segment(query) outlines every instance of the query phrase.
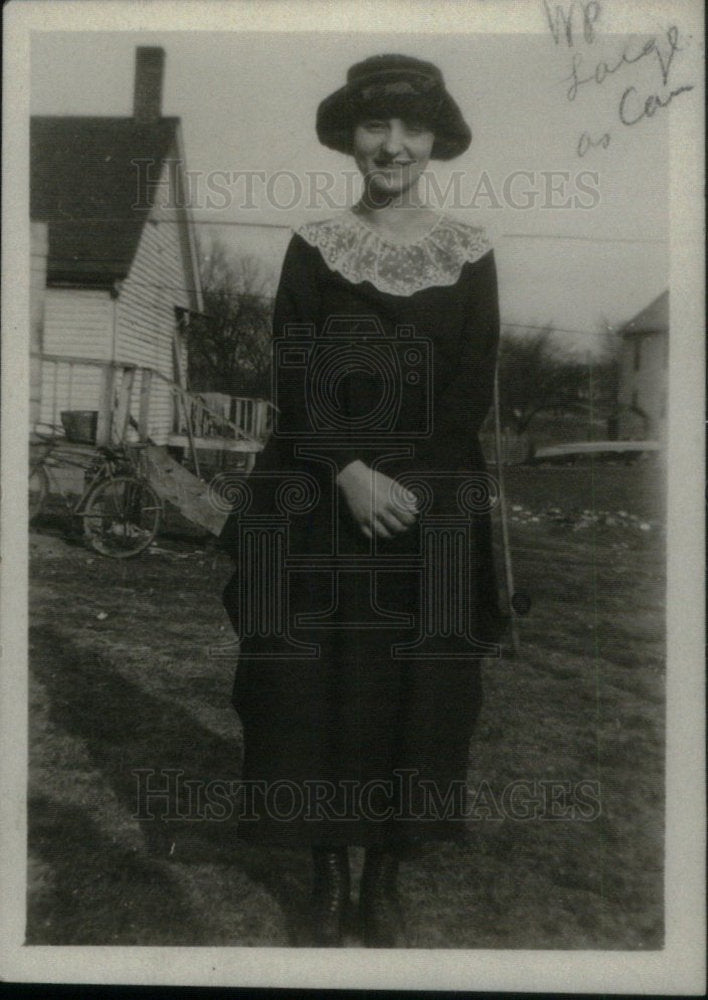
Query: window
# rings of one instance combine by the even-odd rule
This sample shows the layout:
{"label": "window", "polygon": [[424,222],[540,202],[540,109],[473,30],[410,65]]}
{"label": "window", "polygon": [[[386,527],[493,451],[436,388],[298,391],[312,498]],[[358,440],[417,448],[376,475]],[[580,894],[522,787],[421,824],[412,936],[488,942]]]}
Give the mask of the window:
{"label": "window", "polygon": [[634,370],[636,371],[640,369],[641,363],[641,338],[638,336],[634,338]]}

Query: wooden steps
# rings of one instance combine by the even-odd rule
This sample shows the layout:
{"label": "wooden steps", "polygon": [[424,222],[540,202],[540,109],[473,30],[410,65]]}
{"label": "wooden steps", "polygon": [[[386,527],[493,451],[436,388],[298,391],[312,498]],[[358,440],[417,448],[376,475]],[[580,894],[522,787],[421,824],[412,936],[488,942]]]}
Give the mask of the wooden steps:
{"label": "wooden steps", "polygon": [[251,440],[213,436],[205,437],[194,437],[190,440],[188,434],[171,433],[168,438],[168,446],[189,448],[191,443],[195,449],[212,450],[245,453],[258,453],[262,448],[262,444]]}
{"label": "wooden steps", "polygon": [[209,485],[190,472],[171,457],[163,447],[149,444],[145,449],[148,480],[160,497],[174,504],[187,519],[215,535],[219,536],[228,515],[224,510],[219,510],[212,500]]}

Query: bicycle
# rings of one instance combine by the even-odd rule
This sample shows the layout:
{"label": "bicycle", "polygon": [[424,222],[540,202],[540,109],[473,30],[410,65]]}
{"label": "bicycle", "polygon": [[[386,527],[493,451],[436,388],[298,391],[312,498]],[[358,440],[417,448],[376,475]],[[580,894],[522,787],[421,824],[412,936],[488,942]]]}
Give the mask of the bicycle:
{"label": "bicycle", "polygon": [[119,448],[99,447],[86,450],[52,438],[39,439],[45,449],[40,456],[30,462],[29,489],[29,505],[30,523],[38,516],[49,493],[51,484],[50,470],[68,466],[84,469],[84,488],[79,498],[70,508],[71,515],[82,517],[84,538],[97,553],[113,558],[127,558],[137,555],[149,546],[158,533],[163,510],[161,500],[146,478],[143,446],[138,444]]}

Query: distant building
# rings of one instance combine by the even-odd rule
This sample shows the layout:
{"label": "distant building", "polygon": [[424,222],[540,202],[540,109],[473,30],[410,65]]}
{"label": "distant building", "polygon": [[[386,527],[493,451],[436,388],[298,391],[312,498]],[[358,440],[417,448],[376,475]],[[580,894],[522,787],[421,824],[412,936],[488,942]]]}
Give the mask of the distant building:
{"label": "distant building", "polygon": [[[150,391],[149,434],[158,445],[166,441],[174,423],[174,394],[166,380],[184,385],[187,363],[184,323],[192,312],[202,312],[202,303],[195,237],[188,210],[180,118],[161,116],[164,50],[141,46],[137,50],[133,117],[32,117],[30,130],[31,280],[32,429],[57,430],[62,410],[99,410],[107,362],[150,367],[165,379],[154,380]],[[139,400],[140,384],[134,384],[134,398]],[[104,365],[82,364],[86,358]]]}
{"label": "distant building", "polygon": [[655,440],[661,442],[665,441],[668,377],[669,339],[669,290],[662,293],[620,330],[621,344],[617,420],[618,438],[625,440]]}

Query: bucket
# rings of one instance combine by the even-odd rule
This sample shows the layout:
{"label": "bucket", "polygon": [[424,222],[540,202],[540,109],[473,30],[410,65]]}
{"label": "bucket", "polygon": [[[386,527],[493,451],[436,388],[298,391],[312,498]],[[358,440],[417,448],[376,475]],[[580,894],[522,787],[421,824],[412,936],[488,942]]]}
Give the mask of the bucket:
{"label": "bucket", "polygon": [[73,443],[90,444],[95,444],[97,429],[98,411],[85,411],[61,411],[60,416],[67,440]]}

